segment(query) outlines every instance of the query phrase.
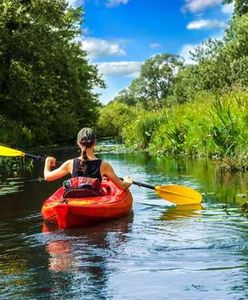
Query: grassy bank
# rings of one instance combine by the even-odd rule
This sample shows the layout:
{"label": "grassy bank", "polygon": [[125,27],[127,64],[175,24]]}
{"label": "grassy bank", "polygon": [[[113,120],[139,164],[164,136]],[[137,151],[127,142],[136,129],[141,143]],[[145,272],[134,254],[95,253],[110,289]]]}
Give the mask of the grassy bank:
{"label": "grassy bank", "polygon": [[[149,153],[157,155],[185,155],[193,157],[202,156],[207,156],[219,161],[220,168],[233,171],[242,169],[247,171],[248,165],[248,147],[246,142],[248,138],[248,92],[232,92],[220,95],[207,93],[198,94],[194,101],[154,111],[149,111],[126,106],[123,104],[114,103],[109,105],[102,110],[100,128],[101,132],[109,132],[118,133],[123,140],[127,147],[138,149],[146,149]],[[119,112],[118,105],[122,106],[122,115],[115,112]],[[111,128],[108,121],[111,116]],[[120,118],[123,122],[117,122]]]}

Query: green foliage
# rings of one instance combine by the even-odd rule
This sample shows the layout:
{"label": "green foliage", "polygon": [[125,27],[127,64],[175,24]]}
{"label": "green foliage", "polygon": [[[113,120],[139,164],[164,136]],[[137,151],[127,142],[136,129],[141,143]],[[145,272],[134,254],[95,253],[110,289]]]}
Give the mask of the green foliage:
{"label": "green foliage", "polygon": [[136,115],[133,108],[129,106],[126,104],[118,102],[112,102],[107,105],[100,110],[100,114],[98,122],[98,135],[99,135],[103,137],[109,137],[116,136],[121,139],[122,134],[121,134],[123,126],[124,127],[131,122]]}
{"label": "green foliage", "polygon": [[14,158],[0,157],[0,174],[6,176],[14,175],[14,176],[24,173],[22,172],[29,173],[33,170],[33,164],[32,160],[27,161],[23,159],[18,158]]}
{"label": "green foliage", "polygon": [[223,0],[223,3],[228,4],[235,2],[234,3],[234,16],[241,16],[247,13],[248,13],[248,1],[246,0]]}
{"label": "green foliage", "polygon": [[123,89],[125,90],[120,91],[118,95],[115,97],[113,101],[116,102],[122,103],[128,105],[135,106],[137,101],[134,96],[134,95],[131,94],[128,89]]}
{"label": "green foliage", "polygon": [[[216,157],[223,158],[223,167],[228,161],[229,166],[233,163],[232,169],[239,168],[248,165],[248,147],[246,142],[248,138],[248,92],[242,92],[234,91],[221,96],[217,94],[203,93],[199,94],[193,101],[178,105],[174,105],[155,112],[144,110],[132,109],[132,116],[125,122],[126,117],[123,111],[119,114],[118,109],[120,104],[115,102],[103,109],[105,113],[101,113],[102,120],[108,121],[108,125],[116,131],[112,133],[121,136],[128,147],[140,149],[147,149],[150,153],[157,154],[170,154],[179,155]],[[120,115],[124,117],[124,121],[119,119]],[[112,115],[106,113],[107,109]]]}
{"label": "green foliage", "polygon": [[196,64],[181,70],[177,75],[175,83],[173,87],[173,92],[178,103],[188,101],[193,98],[199,92],[204,91],[219,92],[224,91],[227,89],[232,89],[237,86],[241,89],[246,89],[248,82],[248,14],[244,14],[242,17],[234,18],[226,31],[225,36],[223,41],[209,40],[205,42],[192,53],[192,57],[196,62]]}
{"label": "green foliage", "polygon": [[[7,132],[0,141],[10,145],[19,145],[26,146],[67,142],[74,138],[76,131],[84,124],[91,125],[95,123],[97,116],[97,108],[99,104],[97,97],[92,91],[95,85],[103,85],[97,74],[96,68],[88,63],[86,54],[75,39],[81,35],[82,10],[69,8],[65,0],[33,0],[28,1],[2,0],[0,5],[0,115],[2,119],[0,131]],[[13,135],[11,129],[15,129]]]}
{"label": "green foliage", "polygon": [[168,122],[162,124],[156,131],[158,134],[154,136],[153,142],[148,149],[159,151],[173,153],[184,153],[188,155],[196,154],[212,156],[217,155],[222,157],[226,156],[231,157],[244,157],[248,149],[245,141],[248,139],[247,114],[247,108],[248,102],[247,97],[247,93],[239,93],[235,92],[223,96],[219,96],[208,94],[199,95],[197,99],[193,102],[182,105],[172,107],[167,114],[171,116]]}
{"label": "green foliage", "polygon": [[201,82],[199,79],[198,70],[196,66],[194,65],[188,65],[181,69],[181,70],[177,75],[175,79],[174,84],[172,87],[170,95],[167,98],[167,103],[171,105],[176,104],[181,104],[186,102],[195,97],[196,93],[200,91],[201,89]]}
{"label": "green foliage", "polygon": [[145,61],[146,62],[142,65],[140,74],[138,78],[134,79],[130,85],[126,90],[121,92],[113,101],[120,101],[129,104],[138,106],[147,109],[159,109],[165,104],[166,98],[169,94],[171,88],[174,83],[175,79],[175,74],[182,68],[183,64],[182,60],[179,56],[175,55],[167,54],[159,54]]}
{"label": "green foliage", "polygon": [[230,105],[229,105],[221,100],[220,99],[216,99],[213,106],[212,111],[217,118],[217,124],[213,126],[212,131],[212,136],[215,143],[221,150],[225,155],[227,155],[231,156],[235,154],[236,146],[236,136],[239,134],[238,129],[231,111]]}
{"label": "green foliage", "polygon": [[122,128],[121,135],[127,146],[131,148],[140,148],[144,149],[148,147],[153,138],[153,136],[159,125],[163,122],[164,116],[159,114],[158,116],[158,112],[150,112],[146,110],[136,110],[136,116],[131,119],[131,122],[129,122]]}

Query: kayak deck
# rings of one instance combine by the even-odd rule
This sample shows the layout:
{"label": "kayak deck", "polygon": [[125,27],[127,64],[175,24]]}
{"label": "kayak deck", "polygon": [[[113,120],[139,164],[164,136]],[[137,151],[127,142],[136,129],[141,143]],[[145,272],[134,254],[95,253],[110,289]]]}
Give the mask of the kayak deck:
{"label": "kayak deck", "polygon": [[98,222],[119,217],[128,214],[132,208],[132,203],[133,201],[132,196],[129,190],[122,190],[118,188],[110,181],[104,180],[102,183],[102,187],[105,192],[105,196],[77,198],[69,198],[63,199],[63,195],[65,190],[63,186],[60,188],[45,201],[42,207],[41,213],[43,218],[46,223],[58,224],[59,229],[64,229],[79,226],[84,226]]}

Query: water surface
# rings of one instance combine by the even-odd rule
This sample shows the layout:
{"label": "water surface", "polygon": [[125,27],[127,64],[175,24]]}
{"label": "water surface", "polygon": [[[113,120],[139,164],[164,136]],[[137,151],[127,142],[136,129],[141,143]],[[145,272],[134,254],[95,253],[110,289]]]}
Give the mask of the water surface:
{"label": "water surface", "polygon": [[[34,172],[20,177],[2,178],[0,184],[0,286],[1,290],[0,299],[144,299],[248,299],[248,219],[241,214],[237,201],[247,194],[248,175],[224,176],[216,173],[213,163],[205,160],[194,161],[147,157],[145,154],[132,154],[102,154],[101,156],[112,164],[119,176],[130,175],[136,180],[153,184],[179,184],[191,186],[204,194],[203,206],[177,207],[157,197],[153,191],[135,186],[131,188],[134,200],[133,212],[128,216],[91,227],[45,232],[40,212],[43,201],[60,186],[61,181],[50,183],[38,180],[42,173],[42,163],[36,163]],[[60,150],[55,153],[60,161],[78,154],[69,150],[65,151]],[[49,149],[46,154],[53,154]]]}

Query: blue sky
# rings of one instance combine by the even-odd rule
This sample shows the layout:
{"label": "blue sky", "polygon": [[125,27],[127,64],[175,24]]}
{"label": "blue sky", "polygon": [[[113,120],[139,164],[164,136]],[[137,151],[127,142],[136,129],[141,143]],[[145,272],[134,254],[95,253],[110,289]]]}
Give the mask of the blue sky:
{"label": "blue sky", "polygon": [[98,90],[101,94],[100,99],[102,103],[106,103],[113,99],[118,93],[121,90],[128,86],[133,79],[138,76],[141,65],[150,57],[160,53],[167,53],[178,54],[185,58],[186,62],[190,63],[190,58],[189,51],[208,38],[221,38],[233,11],[233,5],[222,5],[222,0],[69,0],[68,2],[74,7],[83,5],[85,13],[83,26],[82,47],[89,52],[90,62],[98,65],[99,70],[108,86],[105,90]]}

